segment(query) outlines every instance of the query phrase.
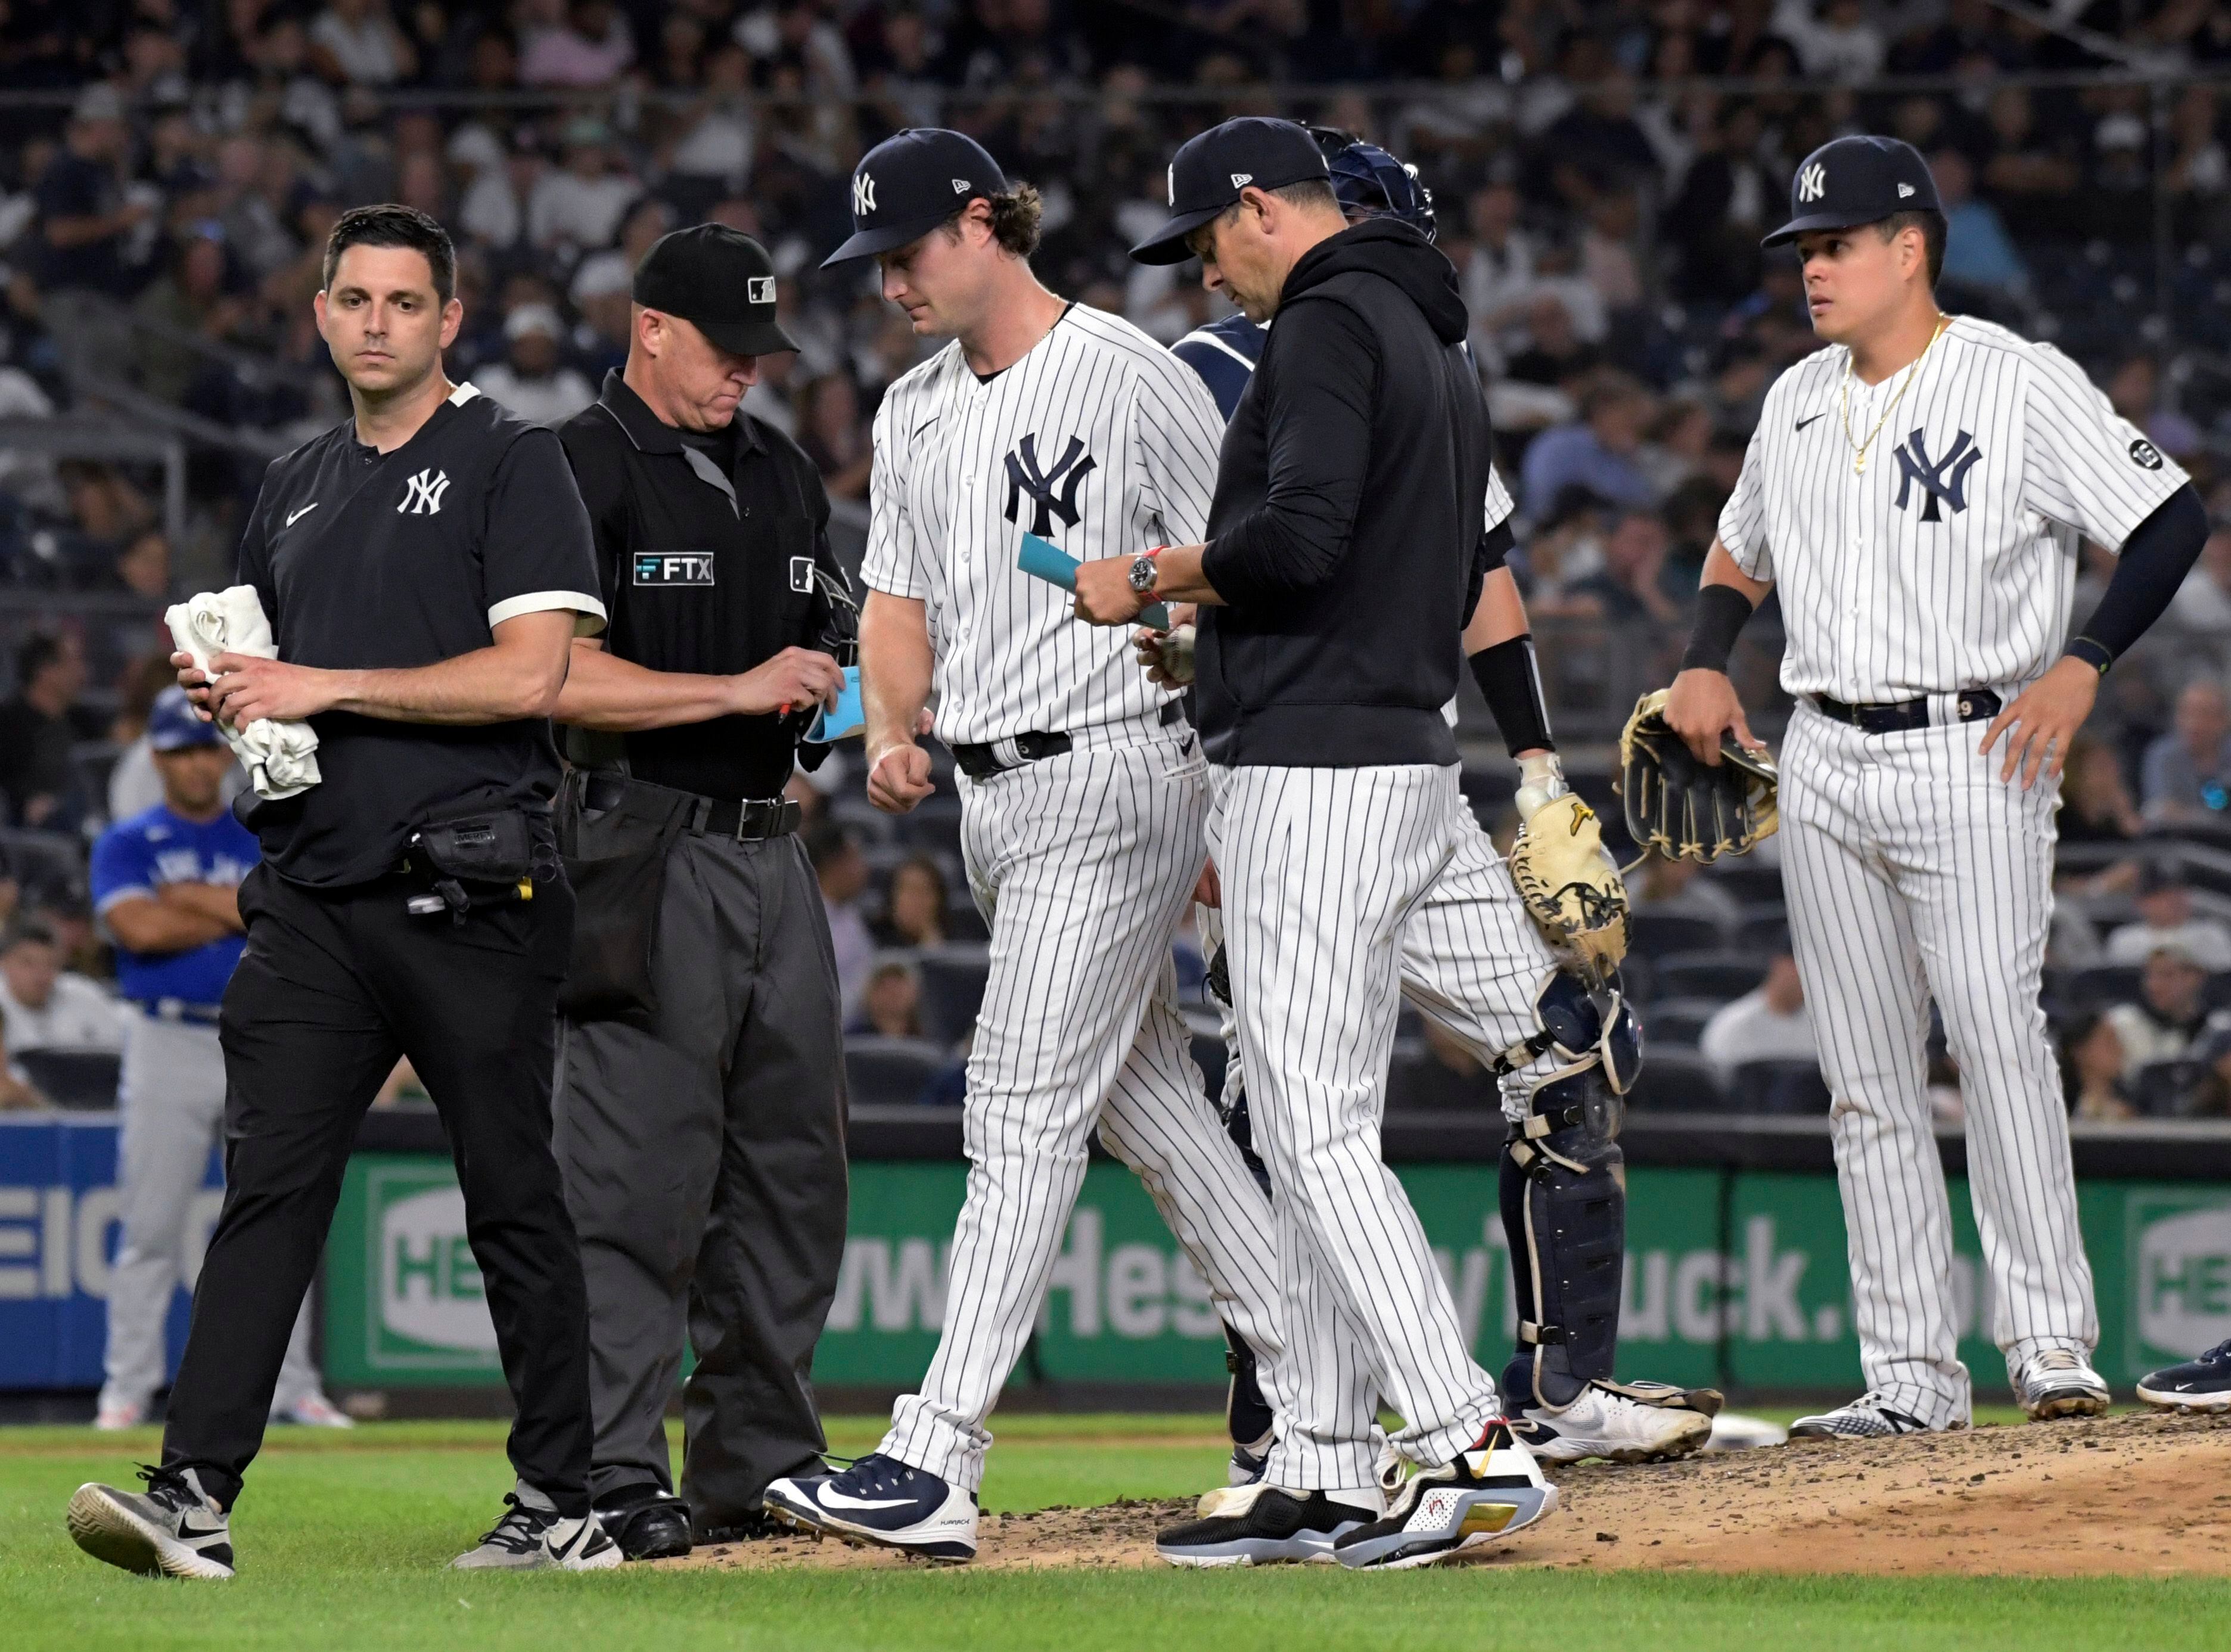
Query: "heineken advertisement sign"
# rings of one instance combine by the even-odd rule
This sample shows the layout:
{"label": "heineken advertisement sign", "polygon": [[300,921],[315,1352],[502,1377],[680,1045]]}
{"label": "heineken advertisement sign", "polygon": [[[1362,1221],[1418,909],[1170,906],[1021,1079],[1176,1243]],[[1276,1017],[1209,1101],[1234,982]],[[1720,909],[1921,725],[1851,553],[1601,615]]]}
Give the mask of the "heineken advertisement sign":
{"label": "heineken advertisement sign", "polygon": [[[1848,1390],[1859,1377],[1837,1183],[1827,1175],[1645,1168],[1630,1171],[1628,1251],[1620,1364],[1622,1375],[1770,1390]],[[447,1161],[415,1156],[359,1155],[352,1163],[328,1252],[325,1369],[336,1383],[378,1387],[501,1381],[482,1278],[466,1241],[463,1202]],[[1221,1331],[1206,1284],[1174,1244],[1135,1178],[1119,1164],[1092,1164],[1054,1271],[1027,1375],[1056,1381],[1212,1383],[1223,1381]],[[2231,1187],[2093,1180],[2079,1189],[2085,1240],[2097,1276],[2103,1333],[2098,1365],[2116,1385],[2231,1336]],[[870,1162],[853,1166],[850,1234],[814,1375],[822,1383],[905,1387],[918,1379],[936,1345],[953,1223],[963,1195],[966,1166],[957,1162]],[[1507,1358],[1516,1316],[1492,1164],[1400,1166],[1479,1359],[1493,1371]],[[1994,1308],[1963,1181],[1954,1182],[1955,1289],[1964,1357],[1984,1389],[2001,1387],[2004,1370],[1991,1333]]]}

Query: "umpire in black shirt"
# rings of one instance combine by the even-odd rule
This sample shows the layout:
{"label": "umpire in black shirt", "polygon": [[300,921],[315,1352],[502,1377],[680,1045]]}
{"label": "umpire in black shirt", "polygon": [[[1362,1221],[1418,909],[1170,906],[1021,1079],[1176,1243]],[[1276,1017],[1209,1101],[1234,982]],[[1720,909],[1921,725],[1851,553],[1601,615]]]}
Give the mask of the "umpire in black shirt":
{"label": "umpire in black shirt", "polygon": [[89,1485],[72,1501],[70,1526],[82,1547],[129,1570],[204,1577],[232,1575],[226,1513],[260,1444],[289,1332],[321,1251],[359,1119],[399,1056],[408,1056],[443,1115],[516,1415],[508,1445],[519,1481],[508,1510],[461,1566],[585,1570],[618,1564],[590,1509],[586,1318],[579,1255],[550,1143],[557,991],[567,962],[575,902],[559,865],[549,805],[561,774],[549,726],[578,633],[602,625],[589,523],[553,433],[522,423],[441,370],[461,321],[449,237],[425,215],[392,204],[349,211],[333,228],[315,305],[319,327],[352,393],[354,418],[270,464],[247,527],[238,570],[273,624],[278,659],[217,654],[210,683],[180,654],[181,683],[225,723],[307,720],[319,736],[320,782],[284,800],[242,800],[264,854],[239,891],[248,943],[222,1007],[227,1192],[196,1290],[191,1333],[171,1395],[161,1465],[144,1494]]}
{"label": "umpire in black shirt", "polygon": [[[612,617],[605,646],[582,639],[557,710],[578,765],[559,813],[583,905],[558,1079],[556,1145],[582,1247],[590,1305],[595,1504],[607,1530],[633,1559],[687,1552],[694,1539],[764,1529],[763,1491],[773,1478],[818,1467],[824,1441],[808,1376],[842,1260],[848,1208],[839,984],[819,891],[785,794],[807,725],[837,692],[855,631],[849,586],[825,540],[829,507],[815,465],[780,431],[737,410],[763,355],[797,348],[776,322],[776,275],[759,243],[724,226],[704,224],[668,234],[648,251],[634,277],[629,361],[560,434],[593,523],[601,589]],[[682,1497],[675,1498],[663,1420],[679,1372],[685,1327],[697,1362],[687,1384]]]}

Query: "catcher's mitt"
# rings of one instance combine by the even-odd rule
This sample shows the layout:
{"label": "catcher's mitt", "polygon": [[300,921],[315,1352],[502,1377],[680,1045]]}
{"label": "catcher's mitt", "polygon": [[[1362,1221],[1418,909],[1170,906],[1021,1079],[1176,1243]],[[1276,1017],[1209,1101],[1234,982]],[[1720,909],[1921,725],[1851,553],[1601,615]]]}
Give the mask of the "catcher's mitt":
{"label": "catcher's mitt", "polygon": [[1603,846],[1598,818],[1577,795],[1568,793],[1543,805],[1523,827],[1508,862],[1516,887],[1529,913],[1551,943],[1592,985],[1605,985],[1628,949],[1628,902],[1617,865]]}
{"label": "catcher's mitt", "polygon": [[1745,750],[1730,735],[1723,736],[1720,765],[1710,767],[1698,760],[1665,720],[1666,690],[1642,696],[1620,735],[1620,792],[1628,832],[1639,850],[1655,848],[1668,857],[1711,863],[1722,853],[1744,853],[1778,829],[1777,771],[1768,752]]}

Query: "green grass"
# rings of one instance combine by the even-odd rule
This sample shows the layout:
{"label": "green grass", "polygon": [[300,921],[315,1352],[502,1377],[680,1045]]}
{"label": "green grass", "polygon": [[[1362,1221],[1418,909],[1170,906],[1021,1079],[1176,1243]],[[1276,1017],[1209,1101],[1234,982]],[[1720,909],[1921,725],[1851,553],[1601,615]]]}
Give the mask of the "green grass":
{"label": "green grass", "polygon": [[[2034,1651],[2045,1647],[2215,1652],[2231,1642],[2231,1584],[2208,1581],[1790,1578],[1477,1569],[1360,1578],[1328,1567],[1232,1573],[713,1572],[512,1577],[447,1573],[444,1564],[488,1524],[509,1480],[491,1424],[378,1424],[341,1437],[281,1434],[257,1464],[235,1525],[244,1575],[223,1587],[150,1583],[97,1565],[74,1550],[60,1524],[69,1490],[89,1477],[129,1480],[129,1462],[154,1454],[153,1435],[102,1437],[80,1428],[23,1428],[0,1434],[0,1646],[10,1652],[94,1652],[97,1649],[527,1649],[534,1652],[700,1652],[700,1649],[946,1649],[993,1652],[1058,1645],[1064,1652],[1257,1652],[1257,1649],[1591,1649],[1712,1652],[1779,1647]],[[1205,1417],[1020,1416],[999,1419],[985,1501],[999,1510],[1189,1493],[1218,1477],[1217,1419]],[[832,1422],[832,1448],[846,1453],[871,1448],[881,1421],[861,1418]]]}

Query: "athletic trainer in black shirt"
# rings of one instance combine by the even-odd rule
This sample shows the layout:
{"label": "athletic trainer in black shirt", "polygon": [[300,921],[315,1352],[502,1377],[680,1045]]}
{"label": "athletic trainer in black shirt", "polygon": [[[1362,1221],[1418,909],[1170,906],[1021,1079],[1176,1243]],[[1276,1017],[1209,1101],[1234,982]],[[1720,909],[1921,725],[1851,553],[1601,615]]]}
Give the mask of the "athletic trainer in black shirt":
{"label": "athletic trainer in black shirt", "polygon": [[331,232],[316,308],[320,329],[352,392],[353,419],[272,465],[243,543],[242,571],[272,620],[277,659],[217,654],[209,680],[180,654],[181,682],[221,722],[309,720],[320,735],[320,782],[295,799],[248,807],[266,856],[238,891],[247,945],[220,1012],[227,1075],[225,1201],[199,1276],[187,1347],[171,1393],[161,1464],[144,1493],[88,1485],[71,1502],[69,1529],[83,1548],[127,1570],[189,1577],[233,1575],[228,1513],[260,1442],[292,1325],[317,1267],[359,1119],[399,1056],[408,1056],[443,1117],[464,1197],[467,1227],[516,1409],[508,1451],[519,1479],[505,1513],[460,1567],[600,1569],[621,1559],[590,1510],[587,1321],[579,1256],[550,1143],[557,991],[569,957],[574,900],[559,865],[547,803],[559,773],[546,722],[566,677],[574,632],[602,625],[588,522],[553,435],[523,425],[440,371],[461,320],[449,237],[431,218],[402,206],[346,212]]}
{"label": "athletic trainer in black shirt", "polygon": [[[776,322],[776,275],[763,249],[735,230],[709,224],[669,233],[647,252],[634,278],[630,360],[561,434],[593,523],[609,635],[580,642],[558,714],[580,768],[560,809],[581,904],[557,1092],[556,1147],[582,1249],[591,1316],[594,1506],[630,1558],[687,1553],[694,1537],[757,1526],[770,1480],[819,1466],[824,1441],[808,1377],[842,1259],[848,1205],[839,991],[824,907],[785,793],[807,726],[837,688],[854,632],[849,585],[826,544],[829,507],[816,468],[786,436],[737,410],[763,355],[797,348]],[[697,1360],[687,1383],[681,1498],[676,1498],[663,1417],[682,1362],[684,1323]]]}

